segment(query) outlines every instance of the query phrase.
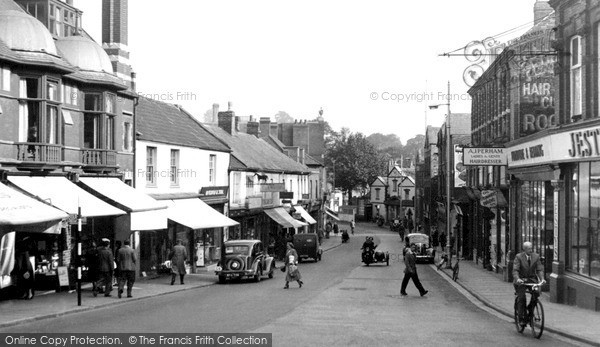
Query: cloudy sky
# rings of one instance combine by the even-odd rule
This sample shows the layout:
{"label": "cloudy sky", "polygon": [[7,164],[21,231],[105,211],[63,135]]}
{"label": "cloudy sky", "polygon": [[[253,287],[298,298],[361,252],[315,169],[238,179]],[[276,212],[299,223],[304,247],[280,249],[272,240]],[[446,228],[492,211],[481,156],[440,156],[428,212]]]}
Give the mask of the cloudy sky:
{"label": "cloudy sky", "polygon": [[[473,41],[483,40],[516,28],[522,29],[497,37],[503,42],[516,37],[533,21],[533,6],[536,0],[408,0],[333,1],[315,0],[296,1],[274,0],[251,1],[241,0],[200,1],[194,0],[129,0],[129,44],[132,65],[137,74],[138,92],[167,102],[180,104],[199,117],[216,102],[224,109],[230,100],[237,116],[273,117],[279,110],[287,112],[296,119],[314,119],[322,106],[325,118],[335,128],[348,127],[352,132],[395,134],[404,142],[416,134],[424,133],[425,123],[440,126],[447,108],[426,112],[428,105],[446,103],[447,80],[451,83],[452,112],[470,112],[470,102],[463,74],[471,64],[464,56],[440,57],[442,53],[458,50]],[[101,0],[75,0],[75,6],[84,11],[83,26],[97,41],[101,42]]]}

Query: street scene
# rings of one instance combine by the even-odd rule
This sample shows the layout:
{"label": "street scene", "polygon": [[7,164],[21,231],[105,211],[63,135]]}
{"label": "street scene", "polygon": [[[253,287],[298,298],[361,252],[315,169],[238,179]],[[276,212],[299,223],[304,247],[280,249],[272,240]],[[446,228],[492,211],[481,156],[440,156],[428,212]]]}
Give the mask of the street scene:
{"label": "street scene", "polygon": [[464,0],[345,2],[308,0],[299,5],[279,0],[210,2],[185,0],[0,0],[0,345],[77,346],[106,345],[143,346],[225,345],[388,346],[404,345],[493,346],[600,346],[600,64],[600,0],[506,0],[501,4]]}

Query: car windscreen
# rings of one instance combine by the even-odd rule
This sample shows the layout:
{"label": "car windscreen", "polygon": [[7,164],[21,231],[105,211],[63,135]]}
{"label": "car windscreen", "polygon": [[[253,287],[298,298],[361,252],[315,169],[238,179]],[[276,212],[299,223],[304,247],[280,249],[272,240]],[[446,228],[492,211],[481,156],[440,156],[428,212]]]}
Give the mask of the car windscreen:
{"label": "car windscreen", "polygon": [[226,254],[235,254],[248,255],[249,253],[249,246],[247,245],[228,245],[225,250]]}
{"label": "car windscreen", "polygon": [[425,244],[429,244],[429,237],[426,235],[412,235],[414,236],[409,236],[409,241],[412,245],[412,243],[418,244],[417,243]]}

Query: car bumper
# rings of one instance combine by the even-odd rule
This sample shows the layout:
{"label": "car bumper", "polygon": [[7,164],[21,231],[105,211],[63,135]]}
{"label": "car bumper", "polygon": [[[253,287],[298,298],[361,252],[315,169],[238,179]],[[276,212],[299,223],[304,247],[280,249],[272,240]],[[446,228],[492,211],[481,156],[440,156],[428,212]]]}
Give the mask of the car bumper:
{"label": "car bumper", "polygon": [[246,270],[242,271],[215,271],[215,274],[219,276],[224,276],[228,278],[236,278],[243,277],[252,276],[256,273],[254,271]]}

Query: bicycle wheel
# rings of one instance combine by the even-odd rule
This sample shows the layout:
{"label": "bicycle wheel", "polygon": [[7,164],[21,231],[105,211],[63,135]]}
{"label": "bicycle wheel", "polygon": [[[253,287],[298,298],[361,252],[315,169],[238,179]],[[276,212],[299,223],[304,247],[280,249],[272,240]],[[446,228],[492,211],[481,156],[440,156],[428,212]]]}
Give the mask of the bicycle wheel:
{"label": "bicycle wheel", "polygon": [[520,324],[519,321],[517,305],[517,300],[515,297],[514,312],[514,321],[516,328],[519,333],[522,333],[525,327],[525,326]]}
{"label": "bicycle wheel", "polygon": [[543,307],[541,302],[537,300],[535,307],[533,307],[530,317],[530,325],[532,332],[533,336],[538,339],[541,337],[544,329],[544,324],[545,320]]}

